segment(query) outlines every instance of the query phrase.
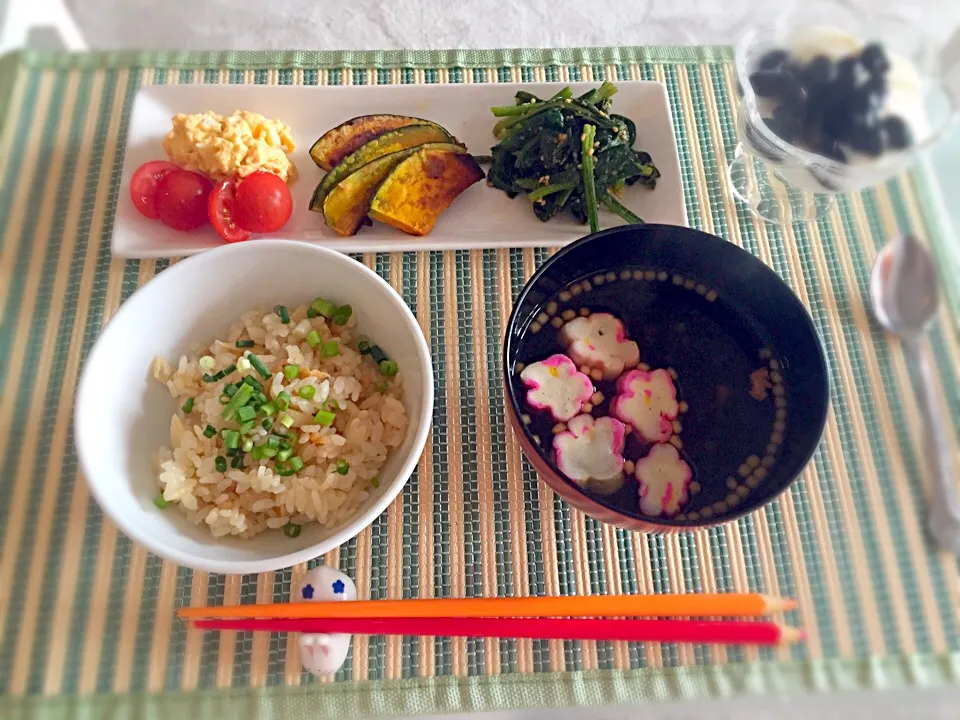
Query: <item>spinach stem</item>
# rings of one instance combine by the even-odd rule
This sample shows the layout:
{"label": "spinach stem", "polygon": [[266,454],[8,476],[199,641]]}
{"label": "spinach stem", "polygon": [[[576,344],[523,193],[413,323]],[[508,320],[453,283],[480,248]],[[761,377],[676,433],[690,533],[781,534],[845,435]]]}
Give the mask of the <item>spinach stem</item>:
{"label": "spinach stem", "polygon": [[599,231],[599,224],[597,200],[594,173],[594,142],[596,127],[591,124],[586,124],[583,129],[582,139],[582,159],[581,159],[585,201],[588,220],[592,234]]}
{"label": "spinach stem", "polygon": [[527,194],[527,199],[533,202],[552,194],[573,188],[576,184],[572,182],[563,182],[542,186],[534,190]]}
{"label": "spinach stem", "polygon": [[600,201],[607,209],[623,218],[627,222],[631,224],[644,224],[645,222],[642,218],[634,213],[617,200],[610,192],[603,191],[601,195]]}

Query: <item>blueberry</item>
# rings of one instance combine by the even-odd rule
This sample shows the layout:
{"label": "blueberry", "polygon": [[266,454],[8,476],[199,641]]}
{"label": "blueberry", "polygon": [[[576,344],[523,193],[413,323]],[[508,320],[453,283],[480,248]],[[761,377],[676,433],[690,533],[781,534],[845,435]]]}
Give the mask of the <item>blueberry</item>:
{"label": "blueberry", "polygon": [[783,122],[774,117],[764,118],[764,122],[769,129],[782,140],[791,144],[795,142],[799,136],[799,131],[795,124],[788,122]]}
{"label": "blueberry", "polygon": [[776,70],[780,69],[787,61],[790,55],[784,50],[779,49],[769,51],[760,58],[758,65],[758,69],[763,71]]}
{"label": "blueberry", "polygon": [[847,155],[836,141],[825,139],[814,148],[814,152],[828,159],[843,163],[847,162]]}
{"label": "blueberry", "polygon": [[807,65],[800,70],[800,76],[804,84],[808,90],[825,86],[833,82],[837,75],[837,65],[824,55],[818,55],[811,60]]}
{"label": "blueberry", "polygon": [[876,90],[866,86],[848,93],[844,100],[844,108],[850,115],[866,124],[875,124],[875,120],[883,104],[883,95]]}
{"label": "blueberry", "polygon": [[860,62],[872,76],[881,76],[888,70],[890,65],[889,60],[882,46],[878,42],[873,42],[865,45],[860,54]]}
{"label": "blueberry", "polygon": [[824,136],[834,141],[844,142],[848,140],[853,131],[854,121],[850,114],[841,108],[837,107],[833,107],[825,111],[822,121],[821,127]]}
{"label": "blueberry", "polygon": [[848,140],[851,148],[858,152],[871,156],[876,156],[882,153],[884,139],[880,128],[875,125],[871,127],[858,123],[854,125],[853,130]]}
{"label": "blueberry", "polygon": [[906,122],[900,116],[889,116],[884,118],[880,125],[880,129],[884,140],[885,147],[892,150],[901,150],[907,148],[912,142],[912,134]]}
{"label": "blueberry", "polygon": [[784,75],[778,71],[758,71],[753,73],[749,77],[749,81],[755,92],[759,97],[774,97],[778,95],[780,90]]}
{"label": "blueberry", "polygon": [[772,118],[765,119],[765,123],[774,133],[787,142],[792,143],[796,141],[802,133],[805,123],[805,116],[794,108],[781,104],[774,108]]}
{"label": "blueberry", "polygon": [[853,90],[862,82],[861,78],[866,71],[860,63],[858,59],[854,57],[846,57],[837,62],[836,75],[836,83],[842,88],[848,90]]}
{"label": "blueberry", "polygon": [[807,89],[797,76],[789,72],[784,72],[781,77],[780,86],[777,95],[782,104],[799,112],[805,107],[807,100]]}

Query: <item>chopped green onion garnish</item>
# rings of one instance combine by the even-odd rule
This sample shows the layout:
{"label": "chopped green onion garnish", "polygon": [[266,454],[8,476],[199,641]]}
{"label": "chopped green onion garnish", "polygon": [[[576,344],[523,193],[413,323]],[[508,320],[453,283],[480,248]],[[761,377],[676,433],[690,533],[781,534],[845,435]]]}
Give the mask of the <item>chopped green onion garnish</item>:
{"label": "chopped green onion garnish", "polygon": [[244,376],[244,377],[242,382],[257,391],[260,391],[264,388],[261,382],[251,375]]}
{"label": "chopped green onion garnish", "polygon": [[278,305],[274,307],[274,311],[280,318],[282,323],[286,324],[290,322],[290,318],[288,309],[282,305]]}
{"label": "chopped green onion garnish", "polygon": [[184,413],[188,414],[192,412],[194,407],[194,398],[188,398],[181,408]]}
{"label": "chopped green onion garnish", "polygon": [[243,435],[247,435],[251,433],[255,429],[257,425],[255,420],[250,420],[243,423],[240,427],[240,431]]}
{"label": "chopped green onion garnish", "polygon": [[233,364],[229,364],[226,368],[222,369],[218,375],[222,373],[224,377],[231,374],[237,370],[237,365]]}
{"label": "chopped green onion garnish", "polygon": [[248,437],[249,438],[244,439],[241,449],[245,452],[250,452],[254,447],[254,443],[253,439]]}
{"label": "chopped green onion garnish", "polygon": [[224,392],[228,397],[232,397],[236,394],[238,387],[234,384],[227,384],[224,388]]}
{"label": "chopped green onion garnish", "polygon": [[225,457],[221,456],[217,456],[215,459],[215,467],[217,471],[222,473],[226,471],[227,467],[227,463]]}
{"label": "chopped green onion garnish", "polygon": [[230,397],[231,396],[226,393],[222,393],[219,397],[219,401],[221,405],[226,405],[230,402]]}
{"label": "chopped green onion garnish", "polygon": [[202,378],[205,383],[213,383],[217,381],[217,379],[215,376],[205,372]]}
{"label": "chopped green onion garnish", "polygon": [[239,447],[240,438],[240,434],[238,431],[230,429],[225,429],[221,431],[224,442],[224,447],[227,449],[235,449]]}
{"label": "chopped green onion garnish", "polygon": [[224,454],[228,457],[233,457],[239,454],[241,454],[241,450],[239,448],[236,448],[232,449],[226,449]]}
{"label": "chopped green onion garnish", "polygon": [[224,417],[231,416],[235,416],[237,410],[247,404],[252,397],[254,392],[253,388],[248,385],[242,385],[230,399],[224,412]]}
{"label": "chopped green onion garnish", "polygon": [[288,523],[282,530],[283,534],[290,538],[295,538],[299,536],[301,531],[301,526],[297,524],[292,523]]}
{"label": "chopped green onion garnish", "polygon": [[279,449],[281,445],[281,439],[274,435],[270,435],[266,440],[265,445],[270,448],[275,449]]}
{"label": "chopped green onion garnish", "polygon": [[170,505],[170,502],[165,499],[161,493],[155,498],[154,503],[160,510],[164,509]]}
{"label": "chopped green onion garnish", "polygon": [[370,354],[375,362],[378,364],[387,358],[386,354],[383,351],[378,345],[373,345],[370,349]]}
{"label": "chopped green onion garnish", "polygon": [[334,324],[342,326],[347,324],[352,314],[352,307],[349,305],[344,305],[336,308],[331,317]]}
{"label": "chopped green onion garnish", "polygon": [[322,344],[322,340],[319,334],[316,330],[310,330],[306,336],[306,339],[312,348],[316,348]]}
{"label": "chopped green onion garnish", "polygon": [[291,470],[297,472],[303,468],[304,464],[303,460],[296,456],[292,456],[287,463]]}
{"label": "chopped green onion garnish", "polygon": [[231,463],[231,468],[239,469],[243,467],[243,459],[244,459],[242,454],[237,454],[232,458]]}
{"label": "chopped green onion garnish", "polygon": [[279,421],[284,427],[289,428],[294,424],[294,419],[290,415],[286,413],[280,417]]}
{"label": "chopped green onion garnish", "polygon": [[255,346],[255,342],[249,338],[245,340],[238,340],[235,344],[237,348],[249,348]]}
{"label": "chopped green onion garnish", "polygon": [[316,311],[313,307],[308,307],[306,314],[307,318],[312,319],[317,317],[318,315]]}
{"label": "chopped green onion garnish", "polygon": [[388,390],[389,386],[388,382],[384,380],[380,380],[375,383],[374,387],[375,391],[381,394],[385,393]]}
{"label": "chopped green onion garnish", "polygon": [[284,440],[280,440],[278,448],[281,450],[293,449],[291,445],[287,440],[283,439]]}
{"label": "chopped green onion garnish", "polygon": [[274,401],[277,407],[281,410],[285,410],[289,407],[291,399],[290,394],[285,391],[281,391],[277,396]]}
{"label": "chopped green onion garnish", "polygon": [[216,433],[215,427],[210,424],[207,424],[203,432],[203,435],[208,438],[212,438]]}
{"label": "chopped green onion garnish", "polygon": [[284,377],[288,380],[292,380],[296,379],[299,375],[300,367],[297,365],[285,365],[283,371]]}
{"label": "chopped green onion garnish", "polygon": [[265,456],[263,454],[266,446],[255,446],[250,453],[252,460],[257,461],[264,459]]}
{"label": "chopped green onion garnish", "polygon": [[336,417],[334,413],[326,410],[320,410],[316,415],[314,419],[317,424],[319,425],[328,427],[332,425]]}
{"label": "chopped green onion garnish", "polygon": [[273,424],[271,418],[267,418],[262,421],[261,425],[264,429],[269,431],[271,429],[272,425]]}
{"label": "chopped green onion garnish", "polygon": [[380,484],[379,479],[379,478],[375,476],[371,480],[371,486],[375,488],[378,488]]}
{"label": "chopped green onion garnish", "polygon": [[278,475],[283,476],[292,476],[294,472],[287,463],[283,462],[277,462],[275,465],[275,470]]}
{"label": "chopped green onion garnish", "polygon": [[334,357],[340,355],[340,349],[339,344],[335,339],[330,341],[324,342],[320,353],[322,357]]}
{"label": "chopped green onion garnish", "polygon": [[246,422],[256,417],[257,411],[252,407],[248,405],[238,409],[236,415],[237,419],[241,422]]}
{"label": "chopped green onion garnish", "polygon": [[245,357],[241,357],[237,359],[237,368],[242,372],[247,372],[251,370],[252,366],[250,362]]}
{"label": "chopped green onion garnish", "polygon": [[259,408],[259,412],[269,418],[271,416],[277,412],[277,407],[275,403],[271,401],[265,403]]}
{"label": "chopped green onion garnish", "polygon": [[396,361],[392,360],[384,360],[379,363],[380,371],[382,375],[389,377],[396,375],[398,371],[398,365]]}
{"label": "chopped green onion garnish", "polygon": [[372,344],[369,339],[365,336],[359,336],[357,339],[357,350],[362,354],[369,354],[372,347]]}
{"label": "chopped green onion garnish", "polygon": [[269,370],[257,356],[252,353],[248,353],[247,358],[253,367],[262,378],[267,379],[271,378],[272,376]]}
{"label": "chopped green onion garnish", "polygon": [[302,398],[308,400],[312,399],[315,395],[316,391],[315,387],[311,385],[306,385],[299,388],[298,395]]}
{"label": "chopped green onion garnish", "polygon": [[278,452],[277,448],[272,448],[265,445],[259,447],[261,456],[266,459],[275,457]]}
{"label": "chopped green onion garnish", "polygon": [[341,475],[346,475],[349,471],[350,466],[348,462],[344,458],[339,458],[336,462],[336,472]]}
{"label": "chopped green onion garnish", "polygon": [[200,358],[198,363],[201,369],[208,371],[213,369],[215,366],[215,360],[212,356],[206,355]]}
{"label": "chopped green onion garnish", "polygon": [[278,461],[285,462],[291,457],[293,453],[293,449],[282,449],[278,451],[278,452],[276,457]]}
{"label": "chopped green onion garnish", "polygon": [[322,298],[316,298],[310,306],[317,314],[326,318],[331,318],[336,310],[336,306],[331,302]]}

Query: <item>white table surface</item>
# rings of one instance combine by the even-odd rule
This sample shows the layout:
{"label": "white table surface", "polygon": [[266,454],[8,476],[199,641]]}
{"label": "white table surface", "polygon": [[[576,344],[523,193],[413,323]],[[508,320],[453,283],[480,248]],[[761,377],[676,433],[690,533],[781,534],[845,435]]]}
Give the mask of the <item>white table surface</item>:
{"label": "white table surface", "polygon": [[[731,44],[747,25],[773,18],[793,6],[795,0],[524,0],[509,3],[487,0],[286,0],[275,2],[250,0],[63,0],[90,49],[266,50],[271,49],[421,49],[673,44]],[[894,720],[913,718],[937,720],[960,717],[960,688],[925,691],[896,691],[882,694],[854,692],[791,698],[767,697],[629,707],[503,712],[477,715],[478,720],[632,720],[641,716],[646,720],[730,719],[773,720]],[[931,42],[943,42],[960,23],[960,0],[873,0],[873,7],[911,9],[930,21]],[[946,208],[960,229],[960,137],[959,132],[932,157],[947,199]],[[25,13],[52,0],[0,0],[0,12],[7,4],[9,13]]]}

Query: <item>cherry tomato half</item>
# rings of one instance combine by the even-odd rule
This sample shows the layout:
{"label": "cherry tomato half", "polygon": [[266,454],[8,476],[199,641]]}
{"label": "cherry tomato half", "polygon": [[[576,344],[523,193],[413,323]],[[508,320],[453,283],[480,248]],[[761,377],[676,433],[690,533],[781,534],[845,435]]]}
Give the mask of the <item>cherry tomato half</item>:
{"label": "cherry tomato half", "polygon": [[209,197],[208,206],[209,219],[214,228],[225,241],[230,243],[247,240],[250,236],[250,232],[238,226],[234,220],[234,208],[236,188],[236,182],[230,178],[222,181],[215,186]]}
{"label": "cherry tomato half", "polygon": [[183,231],[197,228],[208,222],[208,199],[212,186],[210,181],[201,174],[179,169],[162,177],[157,185],[156,198],[156,208],[160,221],[172,228]]}
{"label": "cherry tomato half", "polygon": [[159,181],[168,174],[177,170],[177,166],[165,161],[150,161],[139,167],[134,173],[130,182],[130,193],[133,204],[140,213],[149,219],[158,219],[158,215],[156,207],[156,192]]}
{"label": "cherry tomato half", "polygon": [[237,225],[252,232],[273,232],[283,227],[292,215],[292,198],[286,183],[274,174],[264,171],[258,171],[248,176],[238,183],[235,193],[233,218]]}

